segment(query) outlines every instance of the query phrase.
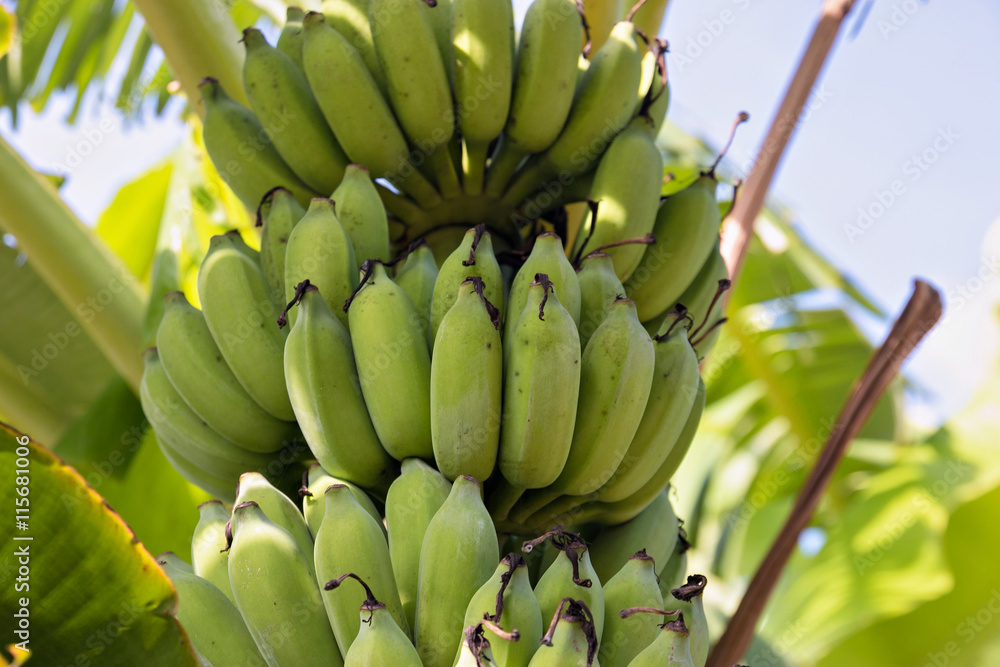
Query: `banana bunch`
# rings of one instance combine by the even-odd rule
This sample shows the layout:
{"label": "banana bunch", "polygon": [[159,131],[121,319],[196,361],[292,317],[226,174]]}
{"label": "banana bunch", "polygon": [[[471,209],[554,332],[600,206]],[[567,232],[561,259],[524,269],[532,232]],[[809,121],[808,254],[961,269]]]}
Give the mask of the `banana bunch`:
{"label": "banana bunch", "polygon": [[[553,666],[704,665],[710,637],[701,598],[707,579],[697,574],[665,595],[656,573],[678,569],[675,545],[663,536],[677,536],[677,523],[666,497],[614,532],[601,532],[589,544],[580,535],[558,528],[521,543],[512,535],[508,543],[518,549],[500,557],[498,539],[475,478],[460,476],[451,482],[418,459],[407,459],[383,502],[315,465],[304,475],[300,506],[256,472],[242,475],[232,505],[216,499],[199,507],[201,518],[191,542],[192,565],[169,552],[157,558],[178,592],[177,617],[187,632],[202,663],[222,667],[344,666],[353,667]],[[533,570],[526,560],[542,552],[546,561]],[[624,552],[638,542],[646,545],[629,555]],[[658,614],[674,618],[662,627]]]}

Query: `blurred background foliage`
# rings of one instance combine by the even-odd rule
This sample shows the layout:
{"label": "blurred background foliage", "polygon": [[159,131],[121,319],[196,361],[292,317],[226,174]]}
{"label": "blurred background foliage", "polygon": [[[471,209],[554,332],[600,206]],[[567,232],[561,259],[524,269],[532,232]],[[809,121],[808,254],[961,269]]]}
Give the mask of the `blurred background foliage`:
{"label": "blurred background foliage", "polygon": [[[748,662],[753,665],[998,665],[1000,648],[1000,572],[994,563],[1000,540],[992,528],[1000,514],[1000,462],[995,454],[1000,386],[996,372],[970,406],[934,432],[923,432],[908,420],[903,408],[906,379],[896,381],[843,461],[773,596]],[[672,494],[691,543],[690,570],[707,573],[714,632],[718,633],[780,528],[851,387],[878,342],[865,332],[887,330],[890,318],[797,232],[790,212],[774,204],[760,214],[744,271],[731,297],[727,323],[703,368],[709,401],[697,440],[674,481]],[[191,131],[170,157],[123,187],[97,222],[95,231],[149,293],[145,343],[152,344],[162,293],[181,288],[194,299],[196,269],[210,236],[233,227],[255,240],[252,218],[215,173],[201,143],[198,123],[133,5],[121,0],[23,0],[11,12],[0,6],[0,105],[16,118],[25,101],[39,113],[57,92],[76,95],[66,122],[77,120],[86,99],[115,106],[124,117],[138,122],[144,112],[186,114]],[[208,498],[173,472],[152,441],[136,397],[80,326],[80,315],[65,308],[8,234],[0,246],[0,312],[8,325],[0,326],[0,417],[50,447],[69,464],[125,519],[152,554],[171,549],[186,559],[198,503]],[[659,139],[678,182],[710,162],[714,149],[668,123]],[[285,14],[281,0],[237,1],[226,4],[237,26],[272,22]],[[45,371],[26,373],[35,360]],[[113,63],[125,73],[112,81]]]}

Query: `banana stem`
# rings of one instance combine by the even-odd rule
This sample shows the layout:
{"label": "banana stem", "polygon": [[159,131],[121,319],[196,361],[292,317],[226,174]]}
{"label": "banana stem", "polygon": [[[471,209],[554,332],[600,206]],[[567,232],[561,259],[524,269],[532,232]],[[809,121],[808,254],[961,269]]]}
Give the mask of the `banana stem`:
{"label": "banana stem", "polygon": [[799,535],[806,527],[848,446],[866,422],[890,383],[896,376],[905,359],[936,324],[942,315],[942,301],[940,293],[924,281],[916,280],[911,297],[882,344],[875,352],[847,400],[816,463],[798,496],[787,519],[755,574],[721,638],[712,650],[707,661],[707,667],[728,667],[745,654],[754,636],[754,628],[797,545]]}
{"label": "banana stem", "polygon": [[441,195],[430,181],[418,170],[410,165],[406,165],[412,168],[412,172],[404,178],[398,179],[398,187],[416,200],[423,208],[429,208],[440,204],[442,200]]}
{"label": "banana stem", "polygon": [[462,195],[462,189],[455,166],[447,146],[440,146],[427,156],[428,165],[434,174],[438,188],[443,196],[447,198],[454,198]]}
{"label": "banana stem", "polygon": [[522,498],[512,510],[509,515],[510,520],[517,523],[522,523],[551,502],[557,499],[562,495],[560,492],[547,489],[540,489],[533,492],[525,498]]}
{"label": "banana stem", "polygon": [[141,358],[145,297],[140,286],[129,270],[91,230],[83,225],[62,201],[52,184],[37,173],[4,141],[0,138],[0,183],[4,183],[4,203],[0,210],[0,228],[16,237],[19,248],[27,254],[33,268],[70,312],[79,315],[79,323],[133,390],[137,391],[143,370]]}
{"label": "banana stem", "polygon": [[[854,4],[854,0],[825,0],[820,17],[809,43],[770,127],[741,195],[722,223],[720,251],[725,261],[731,280],[735,281],[742,269],[757,215],[764,204],[764,200],[781,158],[799,121],[804,106],[823,67],[844,20]],[[726,302],[732,293],[726,296]]]}
{"label": "banana stem", "polygon": [[482,194],[486,159],[489,146],[488,143],[465,140],[463,144],[463,183],[466,194],[475,196]]}
{"label": "banana stem", "polygon": [[501,138],[499,146],[494,153],[487,172],[485,193],[489,196],[500,199],[506,189],[513,175],[524,158],[526,154]]}
{"label": "banana stem", "polygon": [[404,197],[391,191],[383,185],[377,183],[376,188],[384,206],[388,213],[397,218],[407,227],[417,225],[424,221],[426,216],[423,210],[416,204]]}
{"label": "banana stem", "polygon": [[240,46],[240,35],[226,5],[220,0],[136,0],[135,4],[157,44],[162,48],[172,72],[176,75],[187,95],[190,104],[204,118],[205,109],[198,92],[198,84],[206,75],[218,79],[226,91],[241,104],[248,105],[242,81],[243,52]]}

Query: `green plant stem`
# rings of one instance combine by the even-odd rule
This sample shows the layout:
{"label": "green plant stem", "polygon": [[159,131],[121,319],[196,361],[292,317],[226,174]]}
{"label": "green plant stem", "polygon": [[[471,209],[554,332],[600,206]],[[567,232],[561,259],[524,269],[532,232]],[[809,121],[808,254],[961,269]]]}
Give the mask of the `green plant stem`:
{"label": "green plant stem", "polygon": [[36,172],[4,141],[0,138],[0,183],[4,183],[4,202],[0,209],[0,228],[16,237],[19,249],[27,254],[30,264],[69,311],[77,317],[81,326],[131,387],[137,391],[141,375],[142,319],[145,308],[145,299],[140,286],[126,267],[91,230],[83,225],[62,201],[53,185]]}
{"label": "green plant stem", "polygon": [[162,49],[171,68],[188,97],[191,106],[203,117],[204,109],[197,86],[202,79],[209,76],[216,78],[230,96],[244,105],[248,105],[242,81],[243,54],[240,45],[240,34],[225,4],[220,0],[135,0],[135,6],[143,16],[147,26],[155,41]]}

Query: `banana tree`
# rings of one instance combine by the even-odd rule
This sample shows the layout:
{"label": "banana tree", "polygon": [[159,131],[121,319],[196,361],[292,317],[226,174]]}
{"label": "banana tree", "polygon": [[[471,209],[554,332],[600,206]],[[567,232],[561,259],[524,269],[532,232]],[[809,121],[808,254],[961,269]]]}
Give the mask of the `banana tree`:
{"label": "banana tree", "polygon": [[[191,134],[170,158],[123,189],[93,229],[82,224],[61,200],[54,180],[35,172],[7,143],[0,143],[0,180],[3,184],[0,311],[11,325],[0,330],[0,414],[22,431],[4,430],[1,454],[33,487],[30,520],[4,543],[4,579],[17,583],[19,557],[29,558],[33,595],[25,605],[16,586],[5,588],[0,605],[29,634],[32,664],[58,664],[69,655],[106,664],[196,664],[195,654],[176,617],[176,592],[149,554],[171,550],[185,557],[197,516],[192,508],[209,497],[179,477],[162,457],[137,399],[143,348],[152,344],[165,292],[181,288],[192,293],[197,265],[210,236],[234,227],[252,235],[252,217],[205,157],[199,119],[205,112],[197,84],[209,75],[242,100],[242,53],[237,26],[281,21],[286,10],[281,2],[222,2],[138,0],[134,3],[76,0],[56,5],[37,1],[20,2],[0,19],[0,99],[15,119],[22,99],[41,109],[56,92],[77,90],[69,121],[76,118],[87,91],[105,85],[117,59],[129,61],[114,99],[122,114],[137,114],[144,99],[155,98],[160,113],[174,97],[184,101]],[[800,239],[778,213],[768,209],[763,219],[772,241],[776,229],[787,241],[776,248],[751,233],[781,151],[762,161],[728,218],[727,258],[733,277],[742,272],[728,309],[731,320],[706,367],[710,424],[676,483],[692,541],[719,545],[705,565],[739,591],[741,578],[754,571],[818,453],[825,430],[830,431],[829,406],[839,406],[873,349],[842,308],[819,311],[803,308],[795,298],[817,288],[838,288],[846,301],[882,315],[860,292]],[[823,62],[849,3],[825,3],[823,17],[775,124],[782,147]],[[766,454],[743,486],[750,500],[763,488],[768,500],[744,521],[726,523],[725,516],[745,514],[738,493],[711,472],[716,460],[727,462],[749,448]],[[901,385],[896,383],[876,405],[862,436],[890,442],[902,437]],[[669,126],[661,136],[670,174],[694,173],[708,148]],[[856,623],[839,634],[827,633],[788,652],[789,659],[806,661],[871,641]],[[929,599],[928,593],[895,607],[871,603],[866,618],[888,623]],[[852,469],[876,476],[887,464],[861,457],[835,478],[835,490]],[[666,3],[647,3],[636,16],[655,35]],[[780,587],[774,604],[791,619],[804,603]],[[799,558],[781,585],[789,588],[797,578],[824,577]],[[849,497],[819,517],[827,525],[862,501]],[[933,557],[919,572],[934,572],[941,592],[948,566]],[[761,642],[781,640],[769,617]],[[593,24],[591,38],[596,46],[611,29]],[[897,501],[906,490],[889,488],[885,502]],[[4,499],[14,506],[17,487],[6,487]],[[777,349],[773,340],[798,340],[800,344]],[[781,374],[791,367],[799,376],[787,383]],[[925,482],[936,469],[917,466]],[[50,445],[61,460],[35,440]],[[963,609],[976,602],[967,594]]]}

